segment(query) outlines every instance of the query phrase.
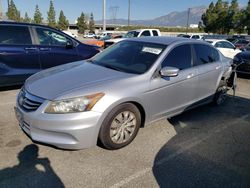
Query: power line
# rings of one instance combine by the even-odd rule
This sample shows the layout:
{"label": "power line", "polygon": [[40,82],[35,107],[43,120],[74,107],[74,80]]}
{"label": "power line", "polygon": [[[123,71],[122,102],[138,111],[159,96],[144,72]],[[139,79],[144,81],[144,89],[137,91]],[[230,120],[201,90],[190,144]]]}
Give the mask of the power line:
{"label": "power line", "polygon": [[187,34],[189,26],[190,12],[190,10],[192,9],[188,8],[188,14],[187,21],[186,30],[186,34]]}
{"label": "power line", "polygon": [[131,12],[130,8],[132,7],[130,7],[131,3],[130,5],[131,1],[129,0],[128,1],[128,26],[130,26],[130,16]]}

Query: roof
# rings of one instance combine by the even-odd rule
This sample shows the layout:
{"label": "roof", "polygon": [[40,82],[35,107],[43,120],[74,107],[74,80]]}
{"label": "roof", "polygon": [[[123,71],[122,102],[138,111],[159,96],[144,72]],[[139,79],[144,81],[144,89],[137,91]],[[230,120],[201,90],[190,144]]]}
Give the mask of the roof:
{"label": "roof", "polygon": [[206,41],[216,42],[223,41],[230,42],[224,39],[206,39]]}
{"label": "roof", "polygon": [[17,25],[28,26],[26,25],[31,26],[39,26],[48,27],[54,29],[56,29],[49,26],[40,24],[30,23],[19,22],[11,21],[0,21],[0,25],[3,24],[13,25]]}
{"label": "roof", "polygon": [[184,41],[189,42],[191,41],[195,43],[201,43],[201,41],[199,41],[192,39],[185,38],[179,37],[167,37],[161,36],[158,36],[154,37],[145,37],[133,38],[125,39],[131,41],[136,41],[145,42],[161,44],[166,45],[170,45],[177,42],[181,42]]}

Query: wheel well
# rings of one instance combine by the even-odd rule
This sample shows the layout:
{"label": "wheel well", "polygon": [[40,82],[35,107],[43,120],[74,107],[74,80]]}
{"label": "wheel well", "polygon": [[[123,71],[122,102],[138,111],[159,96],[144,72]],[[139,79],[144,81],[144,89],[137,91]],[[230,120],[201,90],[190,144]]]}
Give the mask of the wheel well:
{"label": "wheel well", "polygon": [[143,107],[140,103],[132,101],[131,101],[127,103],[131,103],[137,107],[140,112],[141,116],[141,127],[143,128],[145,124],[146,115],[145,111]]}

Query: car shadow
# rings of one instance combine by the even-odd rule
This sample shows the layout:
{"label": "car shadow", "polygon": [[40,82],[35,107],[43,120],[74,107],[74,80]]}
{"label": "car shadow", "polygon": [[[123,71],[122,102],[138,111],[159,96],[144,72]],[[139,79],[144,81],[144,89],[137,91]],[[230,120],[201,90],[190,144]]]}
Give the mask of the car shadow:
{"label": "car shadow", "polygon": [[19,187],[34,187],[38,188],[45,187],[49,188],[52,187],[64,187],[64,184],[56,174],[50,164],[50,162],[48,158],[38,158],[38,148],[35,144],[31,144],[27,146],[17,155],[19,156],[17,156],[20,163],[15,166],[0,170],[0,187],[10,188]]}
{"label": "car shadow", "polygon": [[14,90],[19,89],[24,85],[17,85],[13,86],[10,86],[0,87],[0,92],[3,91]]}
{"label": "car shadow", "polygon": [[177,135],[165,144],[156,155],[152,171],[157,182],[160,187],[246,187],[250,187],[250,164],[249,160],[250,152],[250,113],[249,109],[250,103],[249,99],[238,97],[231,97],[221,106],[217,107],[209,104],[186,112],[168,120],[175,128]]}

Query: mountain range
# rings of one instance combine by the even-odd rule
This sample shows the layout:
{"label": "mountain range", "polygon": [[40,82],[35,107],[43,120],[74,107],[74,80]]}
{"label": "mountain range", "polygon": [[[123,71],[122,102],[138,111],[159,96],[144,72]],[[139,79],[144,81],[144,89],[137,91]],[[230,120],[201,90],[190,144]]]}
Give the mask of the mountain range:
{"label": "mountain range", "polygon": [[[155,26],[165,26],[174,27],[178,26],[183,27],[187,25],[188,11],[189,10],[184,10],[186,11],[175,11],[163,16],[148,20],[131,20],[130,23],[132,25],[136,25]],[[202,14],[206,11],[207,7],[205,6],[198,6],[200,7],[196,7],[190,8],[190,13],[189,24],[198,24],[201,19]],[[105,21],[108,24],[112,24],[127,25],[128,21],[127,19],[115,19],[117,20],[111,19],[109,19]],[[99,20],[95,22],[98,24],[101,24],[102,22],[103,21]]]}

